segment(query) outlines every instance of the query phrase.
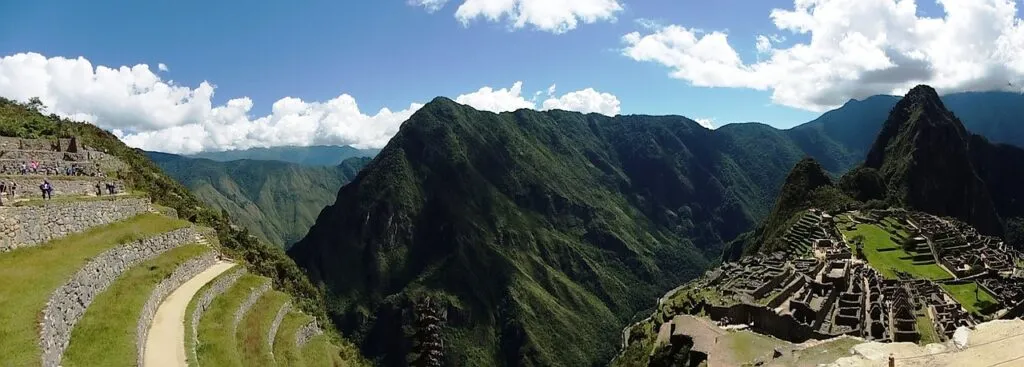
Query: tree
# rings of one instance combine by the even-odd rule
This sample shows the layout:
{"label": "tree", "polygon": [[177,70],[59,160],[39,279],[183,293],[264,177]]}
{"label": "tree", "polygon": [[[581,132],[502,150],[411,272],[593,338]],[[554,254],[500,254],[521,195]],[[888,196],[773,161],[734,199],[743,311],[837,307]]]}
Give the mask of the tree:
{"label": "tree", "polygon": [[45,107],[45,106],[42,102],[39,97],[31,97],[27,103],[27,107],[37,112],[41,112]]}

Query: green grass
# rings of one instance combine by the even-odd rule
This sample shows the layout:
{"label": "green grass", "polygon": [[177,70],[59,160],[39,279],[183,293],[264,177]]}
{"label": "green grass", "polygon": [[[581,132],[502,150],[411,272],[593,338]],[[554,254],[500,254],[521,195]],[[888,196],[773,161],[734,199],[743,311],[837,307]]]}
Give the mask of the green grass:
{"label": "green grass", "polygon": [[342,366],[343,364],[338,354],[339,350],[337,346],[333,345],[327,335],[322,334],[312,338],[301,350],[306,367],[327,367]]}
{"label": "green grass", "polygon": [[286,314],[279,327],[273,348],[276,362],[278,366],[305,366],[304,359],[295,342],[295,336],[298,329],[310,321],[312,317],[293,311]]}
{"label": "green grass", "polygon": [[158,284],[165,279],[183,263],[212,250],[208,247],[200,245],[187,245],[168,251],[160,256],[132,268],[123,274],[105,291],[97,296],[73,330],[70,343],[63,361],[65,366],[127,366],[138,364],[135,336],[139,317],[143,307]]}
{"label": "green grass", "polygon": [[61,285],[93,257],[117,245],[187,226],[187,222],[147,213],[113,224],[94,228],[88,231],[48,242],[40,246],[18,249],[6,254],[0,254],[0,311],[0,355],[6,365],[33,365],[39,363],[41,351],[38,345],[39,319],[51,292]]}
{"label": "green grass", "polygon": [[[864,253],[871,266],[878,270],[887,278],[896,278],[895,271],[902,271],[919,278],[935,280],[942,280],[951,278],[950,274],[936,264],[916,264],[912,257],[916,256],[903,250],[901,246],[893,242],[890,237],[890,233],[876,225],[866,224],[859,224],[854,231],[843,231],[848,241],[852,242],[852,238],[857,235],[863,235],[865,239],[864,244]],[[931,260],[931,254],[916,255]]]}
{"label": "green grass", "polygon": [[938,334],[934,328],[932,320],[928,318],[923,311],[919,311],[916,315],[917,323],[917,328],[920,334],[919,344],[924,345],[942,342]]}
{"label": "green grass", "polygon": [[197,291],[195,296],[190,301],[186,308],[184,327],[185,327],[185,340],[187,364],[192,365],[196,363],[196,357],[193,346],[194,346],[196,342],[193,337],[191,330],[192,330],[192,315],[199,299],[219,278],[228,276],[238,271],[238,266],[232,266],[204,285]]}
{"label": "green grass", "polygon": [[268,333],[275,317],[282,306],[289,299],[286,294],[275,291],[267,291],[257,302],[243,319],[237,331],[238,348],[241,353],[243,365],[250,366],[266,365],[273,360],[272,348],[268,343]]}
{"label": "green grass", "polygon": [[797,367],[816,366],[823,365],[835,362],[839,358],[851,355],[849,351],[853,346],[864,342],[863,341],[848,337],[844,337],[816,345],[806,349],[796,351],[781,358],[771,361],[767,366],[774,367]]}
{"label": "green grass", "polygon": [[787,342],[764,335],[745,330],[740,331],[731,332],[719,337],[719,343],[723,343],[731,355],[733,362],[740,363],[753,363],[754,360],[760,357],[770,357],[775,348],[789,344]]}
{"label": "green grass", "polygon": [[[971,282],[963,284],[942,284],[941,287],[947,291],[954,298],[970,313],[981,314],[981,310],[998,303],[996,299],[983,288],[977,287],[977,283]],[[978,292],[975,294],[976,288]]]}
{"label": "green grass", "polygon": [[200,321],[198,332],[199,339],[197,349],[197,359],[200,365],[217,366],[242,366],[242,358],[237,347],[236,338],[233,328],[234,316],[239,307],[249,296],[253,290],[268,280],[262,277],[250,274],[246,274],[241,276],[231,288],[214,299]]}

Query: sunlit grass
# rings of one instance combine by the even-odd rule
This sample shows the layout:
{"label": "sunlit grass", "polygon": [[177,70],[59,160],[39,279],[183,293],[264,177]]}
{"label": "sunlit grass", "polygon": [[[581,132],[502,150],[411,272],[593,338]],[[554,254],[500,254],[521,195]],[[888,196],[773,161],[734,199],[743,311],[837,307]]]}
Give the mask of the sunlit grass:
{"label": "sunlit grass", "polygon": [[187,222],[147,213],[119,222],[55,240],[39,246],[19,249],[0,255],[0,334],[0,354],[5,365],[34,365],[39,363],[41,354],[38,342],[41,313],[51,293],[66,281],[92,258],[117,245],[187,226]]}
{"label": "sunlit grass", "polygon": [[217,366],[237,366],[242,365],[242,358],[237,347],[236,338],[233,327],[235,313],[252,292],[269,279],[250,274],[246,274],[241,276],[231,288],[214,299],[200,321],[198,333],[197,358],[200,365]]}

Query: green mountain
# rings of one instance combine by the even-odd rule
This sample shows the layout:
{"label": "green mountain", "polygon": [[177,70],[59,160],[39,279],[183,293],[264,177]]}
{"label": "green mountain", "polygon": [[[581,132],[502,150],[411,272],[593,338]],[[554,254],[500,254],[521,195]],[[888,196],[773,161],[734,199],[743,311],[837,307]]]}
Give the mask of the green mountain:
{"label": "green mountain", "polygon": [[[720,252],[724,244],[767,215],[788,169],[807,154],[793,134],[760,124],[733,124],[711,131],[684,117],[582,115],[563,111],[540,112],[525,110],[499,114],[478,111],[439,97],[417,112],[357,178],[340,190],[335,204],[325,209],[305,238],[289,250],[289,255],[328,290],[332,320],[361,343],[363,350],[386,365],[404,365],[412,349],[410,308],[427,297],[444,305],[448,316],[444,337],[449,365],[604,365],[616,351],[620,328],[666,288],[697,276]],[[815,152],[834,164],[830,169],[841,172],[849,162],[824,150]],[[822,141],[832,139],[801,131],[802,136]]]}
{"label": "green mountain", "polygon": [[[774,211],[753,231],[740,236],[727,247],[724,257],[732,260],[744,254],[782,250],[787,246],[780,237],[804,209],[815,208],[834,210],[861,207],[867,208],[902,207],[963,220],[984,233],[996,235],[1006,234],[1009,244],[1024,244],[1024,196],[1024,149],[1005,144],[992,144],[986,138],[968,132],[961,120],[950,111],[932,88],[924,85],[914,88],[894,106],[882,126],[862,165],[844,174],[836,184],[827,177],[820,165],[810,160],[800,161],[788,176],[776,202]],[[974,122],[978,126],[986,126],[987,122]],[[972,98],[982,94],[967,94]]]}
{"label": "green mountain", "polygon": [[186,186],[200,199],[214,208],[224,210],[237,223],[246,227],[261,240],[287,248],[305,235],[322,208],[332,203],[336,197],[339,188],[350,181],[370,160],[369,158],[350,158],[336,166],[327,167],[307,166],[277,161],[245,160],[218,162],[206,159],[198,159],[163,153],[147,152],[150,158],[169,175]]}
{"label": "green mountain", "polygon": [[288,146],[264,148],[252,148],[248,149],[212,152],[203,152],[186,156],[192,158],[203,158],[221,162],[249,159],[250,160],[270,160],[287,162],[310,166],[335,166],[350,158],[360,158],[367,157],[371,158],[378,153],[379,149],[360,149],[349,146]]}
{"label": "green mountain", "polygon": [[916,86],[894,108],[867,156],[864,167],[877,169],[887,187],[886,197],[891,204],[912,208],[937,215],[957,217],[973,225],[980,231],[992,234],[1001,234],[1002,226],[986,184],[977,174],[968,152],[970,135],[959,120],[944,105],[934,90],[927,86]]}

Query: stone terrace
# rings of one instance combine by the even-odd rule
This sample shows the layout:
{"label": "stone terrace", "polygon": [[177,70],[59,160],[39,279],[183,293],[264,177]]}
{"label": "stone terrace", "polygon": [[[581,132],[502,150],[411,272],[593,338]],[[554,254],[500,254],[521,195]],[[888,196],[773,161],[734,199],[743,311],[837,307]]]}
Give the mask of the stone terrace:
{"label": "stone terrace", "polygon": [[[14,197],[7,189],[2,198],[7,200],[41,194],[38,187],[46,178],[54,188],[53,195],[95,195],[108,193],[106,188],[108,184],[113,184],[118,191],[124,191],[123,183],[105,177],[126,167],[124,163],[115,157],[80,144],[77,138],[57,139],[27,139],[0,137],[0,179],[8,188],[14,184],[18,187]],[[100,190],[96,189],[96,184],[100,184]]]}

